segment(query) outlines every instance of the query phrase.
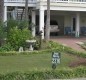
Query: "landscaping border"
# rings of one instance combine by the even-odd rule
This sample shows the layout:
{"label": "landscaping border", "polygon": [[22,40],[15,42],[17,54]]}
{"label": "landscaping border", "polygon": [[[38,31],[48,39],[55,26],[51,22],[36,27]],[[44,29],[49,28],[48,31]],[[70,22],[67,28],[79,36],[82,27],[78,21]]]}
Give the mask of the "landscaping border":
{"label": "landscaping border", "polygon": [[56,42],[50,41],[51,47],[50,49],[41,50],[29,51],[21,52],[21,53],[16,51],[6,52],[0,52],[0,56],[4,56],[15,55],[28,54],[37,54],[46,53],[57,52],[61,52],[59,53],[63,52],[68,54],[72,54],[80,57],[86,58],[86,52],[77,51],[71,48],[60,44]]}
{"label": "landscaping border", "polygon": [[68,69],[70,68],[66,69],[65,67],[65,69],[51,70],[45,70],[41,71],[35,70],[37,71],[23,72],[15,72],[11,73],[3,74],[0,75],[0,80],[42,80],[55,79],[68,79],[75,78],[79,77],[77,78],[82,77],[86,77],[86,67],[77,67],[79,68]]}

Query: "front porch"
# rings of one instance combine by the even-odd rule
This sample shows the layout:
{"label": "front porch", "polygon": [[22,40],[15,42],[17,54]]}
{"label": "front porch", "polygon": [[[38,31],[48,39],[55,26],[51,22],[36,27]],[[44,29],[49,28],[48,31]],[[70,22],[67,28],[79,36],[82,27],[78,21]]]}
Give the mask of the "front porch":
{"label": "front porch", "polygon": [[[50,14],[51,20],[53,20],[57,22],[58,24],[59,31],[57,36],[66,35],[78,37],[83,35],[86,36],[86,12],[82,12],[78,11],[80,12],[74,11],[65,11],[51,10]],[[44,10],[43,6],[41,9],[37,10],[33,10],[33,8],[30,9],[29,7],[30,11],[31,10],[28,16],[30,21],[36,25],[36,27],[31,29],[34,31],[32,32],[33,36],[35,36],[37,31],[38,33],[41,29],[43,31],[42,36],[43,40],[44,38],[44,33],[45,35],[44,30],[44,28],[46,20],[46,10]],[[18,7],[13,7],[13,9],[11,10],[9,10],[9,7],[5,9],[5,13],[4,16],[5,16],[4,20],[7,21],[5,20],[9,19],[9,17],[14,19],[18,19],[18,16],[20,20],[23,20],[25,15],[24,16],[24,11],[22,7],[19,9],[16,8]]]}
{"label": "front porch", "polygon": [[[62,36],[60,35],[64,36],[62,35],[66,36],[64,35],[77,37],[82,36],[86,36],[86,18],[85,20],[86,16],[86,12],[82,12],[72,11],[61,11],[51,10],[50,13],[51,15],[50,16],[51,20],[53,20],[57,22],[58,23],[58,27],[59,29],[58,35],[55,36]],[[46,9],[43,14],[42,12],[43,15],[40,16],[38,12],[39,18],[36,19],[39,19],[39,23],[40,23],[39,27],[39,31],[41,26],[41,30],[44,30],[44,25],[46,21]],[[41,19],[41,23],[40,21]],[[42,11],[43,13],[43,10]]]}

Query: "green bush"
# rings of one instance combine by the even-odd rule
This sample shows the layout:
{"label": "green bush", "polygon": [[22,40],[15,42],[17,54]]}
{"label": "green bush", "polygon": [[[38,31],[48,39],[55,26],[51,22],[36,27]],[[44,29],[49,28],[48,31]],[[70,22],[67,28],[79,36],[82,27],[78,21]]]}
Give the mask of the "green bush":
{"label": "green bush", "polygon": [[[42,50],[51,49],[51,46],[49,42],[45,42],[45,40],[40,40],[40,38],[35,38],[36,40],[36,42],[34,46],[34,49],[39,50],[39,49]],[[41,42],[40,43],[40,41],[41,41]]]}
{"label": "green bush", "polygon": [[86,77],[86,67],[80,67],[72,69],[67,68],[69,69],[65,69],[51,70],[46,70],[38,71],[38,70],[27,72],[22,73],[20,72],[16,72],[5,74],[1,75],[3,74],[0,75],[0,80],[41,80],[54,79],[64,79],[77,78],[81,77],[80,78],[82,77]]}
{"label": "green bush", "polygon": [[7,24],[6,30],[7,32],[7,36],[8,38],[8,34],[9,34],[11,29],[17,26],[18,26],[18,21],[16,20],[11,19],[6,22]]}
{"label": "green bush", "polygon": [[63,51],[63,45],[60,44],[56,42],[50,41],[49,40],[49,45],[50,43],[51,48],[56,48],[60,50],[58,51]]}
{"label": "green bush", "polygon": [[[56,49],[55,48],[60,50],[58,51],[62,51],[63,50],[63,46],[62,45],[52,41],[46,42],[44,41],[46,40],[42,40],[41,46],[41,50],[48,49],[54,49],[52,48]],[[40,49],[40,38],[39,37],[34,39],[36,39],[36,41],[35,48],[38,49]]]}
{"label": "green bush", "polygon": [[9,31],[15,27],[19,27],[17,28],[20,29],[28,28],[28,22],[26,20],[22,20],[20,21],[11,19],[6,22],[7,26],[6,28],[7,34],[7,35],[11,32]]}
{"label": "green bush", "polygon": [[21,29],[27,28],[29,24],[28,21],[24,20],[20,21],[18,21],[18,28]]}
{"label": "green bush", "polygon": [[4,44],[4,45],[0,47],[0,52],[5,52],[10,51],[14,51],[14,50],[10,44],[8,43],[6,44]]}
{"label": "green bush", "polygon": [[26,40],[31,38],[31,33],[27,28],[23,29],[22,30],[17,28],[18,27],[15,27],[11,29],[8,37],[7,40],[15,50],[19,50],[18,49],[20,46],[25,47],[25,42]]}

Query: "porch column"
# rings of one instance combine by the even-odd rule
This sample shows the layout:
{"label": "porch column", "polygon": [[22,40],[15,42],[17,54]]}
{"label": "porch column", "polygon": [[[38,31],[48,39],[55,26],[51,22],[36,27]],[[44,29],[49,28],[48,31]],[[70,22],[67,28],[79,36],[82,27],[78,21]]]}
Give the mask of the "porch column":
{"label": "porch column", "polygon": [[15,10],[14,11],[13,9],[12,14],[14,21],[16,18],[15,14]]}
{"label": "porch column", "polygon": [[17,11],[18,7],[15,7],[14,14],[15,15],[14,19],[17,20]]}
{"label": "porch column", "polygon": [[7,6],[4,6],[4,22],[7,21]]}
{"label": "porch column", "polygon": [[79,37],[80,29],[80,13],[78,11],[76,14],[76,26],[75,37]]}
{"label": "porch column", "polygon": [[12,12],[13,19],[16,20],[17,16],[17,8],[16,6]]}
{"label": "porch column", "polygon": [[35,27],[35,20],[36,14],[34,10],[32,12],[32,36],[35,37],[35,32],[36,34]]}
{"label": "porch column", "polygon": [[39,31],[42,31],[42,39],[44,39],[44,7],[42,6],[40,6],[39,13]]}

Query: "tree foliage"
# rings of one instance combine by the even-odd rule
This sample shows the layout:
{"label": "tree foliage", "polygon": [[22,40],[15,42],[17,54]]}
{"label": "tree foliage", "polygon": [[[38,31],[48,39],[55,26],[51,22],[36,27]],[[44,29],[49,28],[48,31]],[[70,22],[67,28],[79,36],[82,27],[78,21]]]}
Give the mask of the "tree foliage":
{"label": "tree foliage", "polygon": [[25,47],[25,42],[26,40],[31,38],[31,33],[27,28],[21,29],[23,30],[16,28],[18,27],[15,27],[11,29],[9,34],[7,40],[11,45],[14,49],[15,47],[15,51],[16,50],[20,49],[18,48],[22,46],[23,47]]}

